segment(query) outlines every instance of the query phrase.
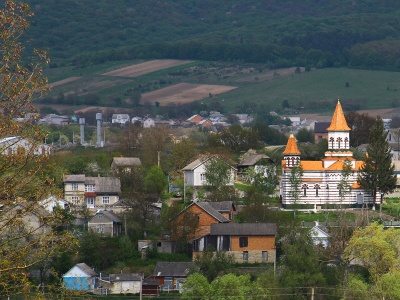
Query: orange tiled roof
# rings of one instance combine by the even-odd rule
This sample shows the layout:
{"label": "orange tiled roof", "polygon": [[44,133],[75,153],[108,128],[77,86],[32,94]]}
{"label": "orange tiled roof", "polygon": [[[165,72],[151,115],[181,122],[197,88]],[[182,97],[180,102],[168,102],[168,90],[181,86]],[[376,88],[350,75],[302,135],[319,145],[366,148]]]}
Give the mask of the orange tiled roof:
{"label": "orange tiled roof", "polygon": [[362,188],[360,184],[357,182],[356,182],[350,187],[353,189],[361,189]]}
{"label": "orange tiled roof", "polygon": [[344,113],[339,100],[338,101],[334,114],[332,118],[332,121],[330,125],[327,129],[327,131],[348,131],[352,130],[348,127],[344,114]]}
{"label": "orange tiled roof", "polygon": [[[339,159],[337,161],[327,168],[324,168],[323,163],[322,161],[300,161],[301,166],[304,171],[338,171],[343,169],[344,160]],[[356,161],[355,164],[355,168],[352,168],[352,170],[360,170],[361,167],[363,163],[363,161]],[[290,170],[290,167],[286,167],[286,163],[285,160],[282,160],[282,169],[285,170]]]}
{"label": "orange tiled roof", "polygon": [[322,161],[301,161],[300,163],[303,170],[306,171],[316,171],[325,169],[323,167]]}
{"label": "orange tiled roof", "polygon": [[285,149],[283,153],[285,155],[300,155],[301,153],[298,148],[297,146],[297,142],[293,134],[291,134],[289,138]]}

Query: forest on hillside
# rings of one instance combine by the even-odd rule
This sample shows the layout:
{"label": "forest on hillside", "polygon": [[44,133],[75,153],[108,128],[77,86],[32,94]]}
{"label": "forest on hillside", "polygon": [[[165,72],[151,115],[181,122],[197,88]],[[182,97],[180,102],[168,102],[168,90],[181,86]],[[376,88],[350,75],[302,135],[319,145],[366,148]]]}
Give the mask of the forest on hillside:
{"label": "forest on hillside", "polygon": [[400,69],[400,25],[398,21],[400,12],[400,2],[392,0],[379,1],[365,0],[342,0],[332,1],[310,0],[298,1],[258,0],[247,2],[236,0],[225,1],[197,0],[182,0],[166,1],[144,0],[87,1],[77,0],[26,0],[35,14],[26,35],[28,46],[48,50],[52,60],[51,67],[74,65],[79,67],[115,60],[167,58],[205,60],[236,61],[258,63],[262,63],[271,68],[295,66],[326,67],[335,67],[346,66],[355,68],[376,69],[396,71]]}

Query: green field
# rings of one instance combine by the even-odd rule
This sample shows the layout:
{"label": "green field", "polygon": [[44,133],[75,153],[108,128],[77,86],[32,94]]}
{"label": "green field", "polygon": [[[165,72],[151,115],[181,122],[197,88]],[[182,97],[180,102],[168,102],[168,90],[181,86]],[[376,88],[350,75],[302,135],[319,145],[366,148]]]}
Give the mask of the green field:
{"label": "green field", "polygon": [[[394,72],[360,70],[340,68],[316,69],[298,74],[282,70],[255,70],[262,65],[243,65],[224,63],[217,63],[197,62],[158,71],[135,78],[106,76],[100,75],[104,72],[136,63],[132,62],[109,63],[92,67],[78,69],[69,67],[63,68],[48,69],[45,73],[50,83],[74,76],[82,76],[79,80],[52,88],[54,89],[48,94],[53,97],[61,93],[68,93],[72,91],[83,93],[97,93],[102,99],[102,105],[107,104],[108,99],[119,97],[127,99],[126,91],[137,86],[148,86],[148,90],[141,94],[181,82],[231,85],[239,88],[226,93],[202,100],[206,103],[217,101],[228,111],[233,111],[235,107],[247,102],[258,104],[263,103],[272,110],[282,107],[282,102],[287,99],[291,105],[306,106],[307,102],[327,100],[332,102],[339,98],[346,102],[359,103],[361,109],[374,109],[395,107],[400,101],[400,73]],[[274,71],[274,77],[264,77]]]}

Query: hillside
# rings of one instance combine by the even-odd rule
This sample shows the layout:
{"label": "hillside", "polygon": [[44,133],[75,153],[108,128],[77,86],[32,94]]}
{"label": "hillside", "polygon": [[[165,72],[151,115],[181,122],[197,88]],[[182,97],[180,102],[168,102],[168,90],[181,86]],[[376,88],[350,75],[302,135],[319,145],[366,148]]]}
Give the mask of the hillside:
{"label": "hillside", "polygon": [[48,48],[53,67],[71,63],[77,66],[99,63],[112,60],[168,58],[180,59],[241,61],[265,64],[269,67],[312,66],[318,67],[347,66],[376,69],[387,69],[396,70],[400,68],[399,51],[400,26],[399,19],[400,2],[393,0],[378,1],[362,0],[347,0],[327,1],[313,0],[295,1],[285,0],[255,1],[247,2],[236,0],[225,1],[197,0],[182,0],[166,1],[144,0],[85,1],[77,0],[27,0],[35,14],[32,24],[28,31],[28,39],[31,47]]}

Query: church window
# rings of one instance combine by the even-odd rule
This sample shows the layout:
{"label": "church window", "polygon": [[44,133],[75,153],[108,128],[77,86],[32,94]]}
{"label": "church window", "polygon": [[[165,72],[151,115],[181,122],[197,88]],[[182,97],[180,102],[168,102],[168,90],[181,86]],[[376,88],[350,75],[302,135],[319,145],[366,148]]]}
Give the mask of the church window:
{"label": "church window", "polygon": [[306,184],[305,183],[302,187],[303,191],[303,196],[307,196],[307,188],[308,188]]}
{"label": "church window", "polygon": [[320,185],[316,184],[314,188],[315,188],[315,196],[317,196],[318,198],[319,194]]}
{"label": "church window", "polygon": [[338,145],[338,149],[342,148],[341,147],[341,142],[343,141],[341,137],[338,137],[337,140]]}
{"label": "church window", "polygon": [[332,150],[334,147],[334,139],[332,136],[329,141],[330,141],[331,145]]}
{"label": "church window", "polygon": [[347,136],[344,141],[345,145],[346,150],[348,148],[348,144],[349,140]]}

